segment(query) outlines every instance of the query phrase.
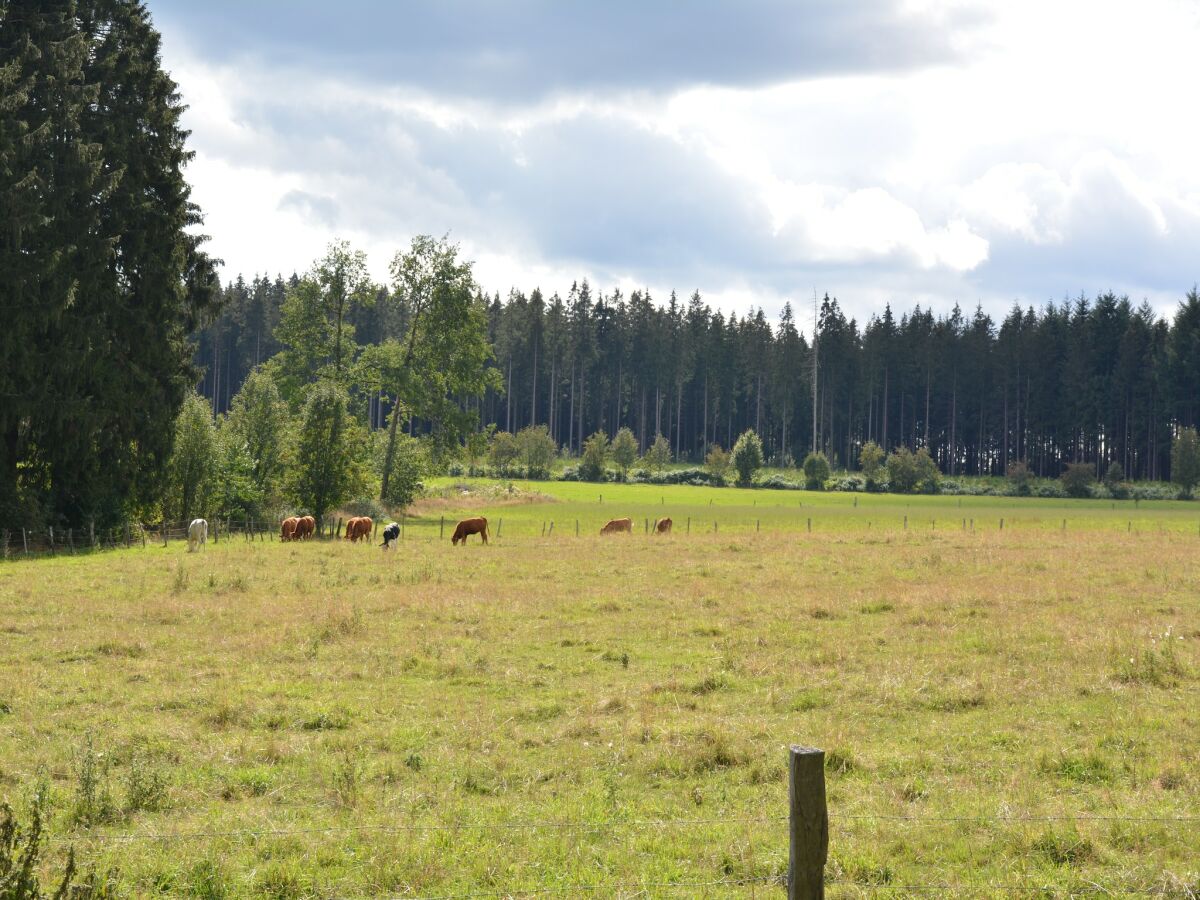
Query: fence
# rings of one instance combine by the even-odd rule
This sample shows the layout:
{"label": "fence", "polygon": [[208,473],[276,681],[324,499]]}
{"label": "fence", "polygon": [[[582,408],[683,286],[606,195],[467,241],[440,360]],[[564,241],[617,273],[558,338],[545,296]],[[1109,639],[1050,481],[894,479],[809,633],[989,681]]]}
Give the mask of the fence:
{"label": "fence", "polygon": [[[788,843],[788,870],[761,875],[731,876],[700,880],[640,881],[559,884],[545,883],[532,886],[449,894],[403,895],[404,900],[464,900],[470,898],[597,894],[612,895],[622,891],[663,893],[756,885],[785,888],[788,900],[823,900],[827,886],[847,883],[826,871],[831,841],[830,823],[866,821],[935,825],[948,824],[960,827],[990,823],[1139,822],[1200,828],[1200,816],[1044,815],[947,816],[898,814],[832,814],[828,810],[825,780],[826,762],[823,750],[793,745],[788,752],[788,815],[741,817],[654,819],[595,822],[563,821],[469,822],[426,824],[346,825],[299,828],[259,828],[162,832],[89,836],[95,843],[170,842],[221,839],[257,840],[269,837],[296,837],[305,835],[366,833],[397,834],[486,831],[546,831],[607,834],[620,829],[679,829],[736,825],[780,825],[780,843]],[[965,890],[1011,894],[1046,891],[1047,885],[1030,883],[900,883],[890,880],[873,886],[888,892],[944,894]],[[1123,885],[1110,890],[1090,881],[1088,893],[1104,895],[1168,894],[1160,887]],[[73,846],[80,839],[53,837],[49,843]]]}
{"label": "fence", "polygon": [[[0,559],[81,554],[101,550],[168,545],[172,541],[187,541],[189,522],[127,524],[103,530],[48,527],[44,529],[0,529]],[[712,515],[688,516],[673,521],[672,532],[685,535],[736,534],[802,530],[810,534],[828,528],[843,529],[850,520],[829,516],[821,520],[810,515],[794,520],[795,527],[785,529],[771,528],[779,522],[757,518]],[[866,531],[894,529],[904,532],[1013,532],[1028,523],[1001,516],[977,523],[974,517],[950,518],[912,518],[907,514],[894,513],[866,520]],[[548,538],[598,533],[606,519],[510,519],[506,530],[503,516],[491,521],[490,538]],[[270,542],[281,540],[278,521],[209,519],[208,541],[215,543],[227,540]],[[403,515],[397,523],[401,526],[400,540],[444,540],[456,522],[445,517],[411,518]],[[1193,533],[1190,523],[1180,520],[1167,522],[1145,519],[1127,520],[1125,534],[1200,535],[1200,521]],[[321,524],[311,538],[318,540],[340,539],[344,533],[345,519],[332,517]],[[1049,530],[1068,532],[1068,518],[1036,521],[1035,527],[1041,532]],[[643,517],[641,522],[632,521],[633,530],[648,534],[655,530],[659,518]],[[378,544],[383,523],[376,520],[371,539]]]}

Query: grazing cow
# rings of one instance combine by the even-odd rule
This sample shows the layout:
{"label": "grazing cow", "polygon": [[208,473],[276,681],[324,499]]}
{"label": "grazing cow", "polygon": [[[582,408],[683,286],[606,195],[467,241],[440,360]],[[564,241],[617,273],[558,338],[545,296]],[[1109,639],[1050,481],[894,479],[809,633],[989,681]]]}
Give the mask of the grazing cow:
{"label": "grazing cow", "polygon": [[208,524],[206,520],[202,518],[196,518],[190,523],[187,536],[188,552],[195,552],[196,550],[205,546],[207,537]]}
{"label": "grazing cow", "polygon": [[655,534],[668,534],[671,532],[673,521],[669,518],[663,518],[656,523],[655,530]]}
{"label": "grazing cow", "polygon": [[314,516],[304,516],[299,518],[295,533],[295,539],[307,539],[313,536],[316,526],[316,522]]}
{"label": "grazing cow", "polygon": [[373,520],[369,517],[356,517],[349,520],[346,525],[346,531],[345,538],[355,543],[361,539],[369,539],[374,526]]}
{"label": "grazing cow", "polygon": [[280,538],[281,542],[291,541],[297,539],[297,530],[299,522],[299,517],[292,516],[287,518],[282,521]]}
{"label": "grazing cow", "polygon": [[632,533],[632,520],[629,518],[618,519],[610,520],[600,531],[601,534],[619,533],[623,532],[628,533]]}
{"label": "grazing cow", "polygon": [[390,549],[392,543],[398,540],[400,533],[400,524],[393,522],[387,525],[384,529],[383,534],[384,539],[381,545],[384,549]]}
{"label": "grazing cow", "polygon": [[488,526],[487,519],[483,517],[476,517],[462,520],[457,525],[452,537],[452,544],[457,545],[461,540],[464,546],[469,535],[479,534],[484,545],[488,543]]}

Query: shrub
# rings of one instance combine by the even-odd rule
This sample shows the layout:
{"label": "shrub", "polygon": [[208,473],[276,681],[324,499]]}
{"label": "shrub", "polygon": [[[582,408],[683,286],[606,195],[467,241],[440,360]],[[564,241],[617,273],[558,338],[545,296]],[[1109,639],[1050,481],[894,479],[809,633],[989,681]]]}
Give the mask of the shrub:
{"label": "shrub", "polygon": [[546,425],[525,427],[514,438],[521,460],[526,468],[526,476],[531,479],[544,478],[548,476],[558,450],[557,444],[551,436]]}
{"label": "shrub", "polygon": [[580,463],[578,467],[579,480],[588,481],[607,481],[606,464],[609,452],[609,442],[606,434],[602,431],[598,431],[585,440]]}
{"label": "shrub", "polygon": [[510,475],[514,464],[520,455],[520,449],[514,435],[505,431],[500,431],[493,436],[489,453],[490,463],[498,476],[505,477]]}
{"label": "shrub", "polygon": [[705,466],[709,474],[719,482],[723,482],[730,465],[730,455],[718,444],[714,444],[708,451],[705,461]]}
{"label": "shrub", "polygon": [[1011,493],[1015,496],[1029,496],[1032,492],[1033,473],[1024,461],[1015,461],[1009,464],[1006,477],[1009,483]]}
{"label": "shrub", "polygon": [[902,493],[910,493],[916,491],[923,493],[937,493],[939,489],[940,473],[926,448],[921,448],[914,454],[906,447],[902,447],[888,456],[887,469],[891,491]]}
{"label": "shrub", "polygon": [[622,426],[617,432],[612,443],[613,458],[621,473],[622,480],[628,480],[628,471],[636,461],[638,448],[637,440],[630,429]]}
{"label": "shrub", "polygon": [[828,460],[822,452],[809,452],[802,465],[807,489],[812,490],[821,490],[830,476],[831,470]]}
{"label": "shrub", "polygon": [[[829,489],[834,491],[845,492],[859,492],[872,489],[871,486],[872,482],[867,481],[862,475],[849,474],[832,480],[829,484]],[[874,482],[876,486],[880,482]]]}
{"label": "shrub", "polygon": [[1091,487],[1095,481],[1094,467],[1088,463],[1070,463],[1060,477],[1060,481],[1065,492],[1068,496],[1078,498],[1089,497],[1091,493]]}
{"label": "shrub", "polygon": [[653,443],[644,456],[644,465],[653,472],[660,472],[670,464],[671,454],[669,443],[662,434],[657,434]]}
{"label": "shrub", "polygon": [[732,466],[737,472],[737,483],[741,486],[750,486],[753,481],[754,474],[762,467],[764,458],[760,439],[753,430],[749,429],[739,437],[732,450],[731,459]]}
{"label": "shrub", "polygon": [[867,441],[860,450],[859,459],[861,470],[866,479],[867,489],[871,489],[873,484],[878,481],[880,473],[884,468],[886,453],[880,446],[873,441]]}
{"label": "shrub", "polygon": [[786,490],[800,490],[801,486],[777,474],[772,474],[764,480],[757,486],[767,489]]}
{"label": "shrub", "polygon": [[[423,478],[433,469],[427,446],[420,440],[398,432],[394,449],[391,472],[389,473],[387,494],[382,499],[387,503],[395,507],[406,508],[420,495],[424,488]],[[379,462],[381,468],[386,460],[385,445],[381,444],[381,458]]]}
{"label": "shrub", "polygon": [[1184,428],[1174,440],[1171,449],[1171,467],[1172,481],[1180,487],[1180,495],[1185,498],[1190,498],[1195,488],[1200,482],[1200,439],[1195,428]]}

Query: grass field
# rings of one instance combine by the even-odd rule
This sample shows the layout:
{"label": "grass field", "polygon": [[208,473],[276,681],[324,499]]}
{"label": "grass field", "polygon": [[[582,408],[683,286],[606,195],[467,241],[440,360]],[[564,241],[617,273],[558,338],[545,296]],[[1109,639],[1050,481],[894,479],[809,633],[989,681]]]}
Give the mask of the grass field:
{"label": "grass field", "polygon": [[[225,539],[192,556],[180,544],[0,565],[0,795],[22,810],[40,782],[52,797],[50,866],[72,845],[83,865],[110,875],[120,895],[326,897],[560,894],[564,896],[778,896],[787,861],[785,746],[804,742],[826,749],[831,828],[829,896],[1106,896],[1135,890],[1184,899],[1200,892],[1200,525],[1197,505],[858,495],[639,486],[517,483],[517,490],[453,480],[418,505],[399,548]],[[499,536],[488,546],[450,547],[450,524],[464,512],[487,514]],[[629,514],[639,526],[633,536],[598,537],[603,520]],[[645,537],[642,523],[664,514],[676,521],[670,537]]]}

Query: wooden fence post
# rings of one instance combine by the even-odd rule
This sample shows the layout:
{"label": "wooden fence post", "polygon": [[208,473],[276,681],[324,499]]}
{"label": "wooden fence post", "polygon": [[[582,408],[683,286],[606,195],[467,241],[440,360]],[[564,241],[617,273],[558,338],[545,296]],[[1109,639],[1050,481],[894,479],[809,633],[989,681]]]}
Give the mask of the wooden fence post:
{"label": "wooden fence post", "polygon": [[22,534],[24,553],[27,557],[29,553],[28,545],[27,534],[26,530],[22,527]]}
{"label": "wooden fence post", "polygon": [[68,546],[72,555],[76,554],[73,542],[73,529],[69,527],[68,532]]}
{"label": "wooden fence post", "polygon": [[999,530],[1003,531],[1004,525],[1004,520],[1002,517],[1000,520],[999,526]]}
{"label": "wooden fence post", "polygon": [[760,520],[756,519],[756,532],[757,534],[760,530]]}
{"label": "wooden fence post", "polygon": [[89,519],[89,537],[90,545],[94,550],[97,546],[96,542],[94,526],[94,519]]}
{"label": "wooden fence post", "polygon": [[541,536],[545,538],[546,530],[546,522],[543,520],[541,524]]}
{"label": "wooden fence post", "polygon": [[904,526],[903,526],[906,531],[907,527],[907,515],[905,515],[904,518]]}
{"label": "wooden fence post", "polygon": [[824,869],[827,857],[829,836],[824,771],[824,750],[792,745],[789,755],[789,864],[787,887],[787,900],[824,900]]}
{"label": "wooden fence post", "polygon": [[577,518],[575,521],[575,534],[577,538],[579,536],[580,528],[579,521]]}
{"label": "wooden fence post", "polygon": [[9,557],[9,532],[7,529],[3,531],[3,556],[6,561]]}
{"label": "wooden fence post", "polygon": [[690,515],[687,519],[686,534],[690,535]]}
{"label": "wooden fence post", "polygon": [[714,520],[714,534],[719,532],[718,523],[718,522]]}
{"label": "wooden fence post", "polygon": [[500,537],[502,530],[503,520],[504,519],[500,518],[498,524],[496,536],[498,538]]}
{"label": "wooden fence post", "polygon": [[549,527],[548,534],[550,536],[552,536],[554,528],[554,521],[552,520]]}
{"label": "wooden fence post", "polygon": [[439,540],[442,540],[444,537],[444,515],[440,517],[439,534]]}
{"label": "wooden fence post", "polygon": [[48,528],[51,555],[54,556],[55,554],[55,544],[54,540],[53,525]]}
{"label": "wooden fence post", "polygon": [[812,529],[812,520],[810,516],[807,520],[807,529],[808,533],[811,533]]}

